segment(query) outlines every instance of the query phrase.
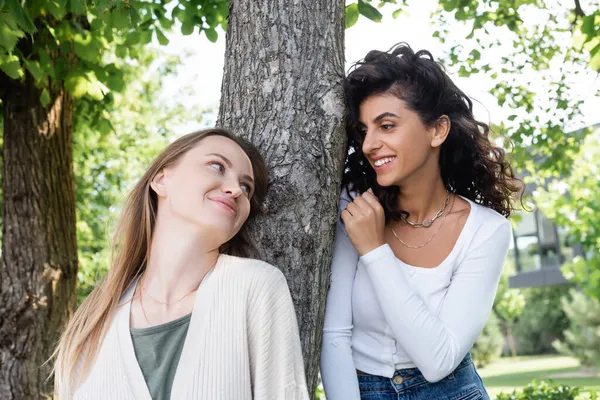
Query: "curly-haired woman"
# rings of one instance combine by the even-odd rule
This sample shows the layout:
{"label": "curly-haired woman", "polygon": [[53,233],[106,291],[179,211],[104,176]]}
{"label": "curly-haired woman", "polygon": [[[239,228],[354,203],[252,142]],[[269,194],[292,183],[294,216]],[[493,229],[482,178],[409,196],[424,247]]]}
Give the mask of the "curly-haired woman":
{"label": "curly-haired woman", "polygon": [[511,201],[520,196],[522,185],[505,159],[503,149],[493,146],[488,137],[489,126],[474,119],[471,100],[455,85],[427,50],[415,52],[407,45],[401,43],[388,52],[372,51],[350,72],[345,83],[349,147],[341,203],[341,220],[338,225],[325,323],[321,370],[328,400],[349,399],[489,399],[468,352],[485,324],[491,310],[502,268],[511,239],[511,226],[507,218],[513,209]]}

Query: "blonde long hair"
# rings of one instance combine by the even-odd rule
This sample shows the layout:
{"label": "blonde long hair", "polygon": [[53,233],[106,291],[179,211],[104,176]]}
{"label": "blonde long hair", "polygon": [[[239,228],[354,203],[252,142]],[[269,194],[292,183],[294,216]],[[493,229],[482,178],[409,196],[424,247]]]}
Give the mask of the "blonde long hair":
{"label": "blonde long hair", "polygon": [[[151,241],[155,224],[158,200],[156,195],[150,186],[152,179],[164,168],[175,164],[181,156],[194,147],[203,139],[209,136],[221,136],[231,139],[241,147],[248,156],[253,167],[255,186],[250,209],[249,219],[260,212],[262,202],[266,194],[268,177],[265,161],[254,145],[224,129],[214,128],[187,134],[172,143],[156,157],[144,175],[129,194],[117,224],[112,244],[111,266],[105,278],[100,282],[76,311],[62,336],[54,353],[55,360],[55,393],[62,395],[70,392],[81,384],[89,372],[123,293],[144,270],[149,257]],[[245,257],[257,256],[256,250],[248,239],[244,224],[236,236],[222,246],[219,252]]]}

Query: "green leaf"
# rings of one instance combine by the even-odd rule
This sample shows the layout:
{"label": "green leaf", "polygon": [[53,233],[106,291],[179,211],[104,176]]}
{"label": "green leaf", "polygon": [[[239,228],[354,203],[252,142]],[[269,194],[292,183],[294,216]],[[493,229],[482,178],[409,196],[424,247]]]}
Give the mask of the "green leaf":
{"label": "green leaf", "polygon": [[358,5],[357,3],[356,3],[348,5],[345,9],[345,13],[346,17],[345,28],[349,28],[354,25],[357,21],[359,16]]}
{"label": "green leaf", "polygon": [[143,31],[140,35],[140,43],[141,45],[145,45],[151,42],[152,40],[152,31],[146,30],[147,31]]}
{"label": "green leaf", "polygon": [[459,69],[458,73],[460,77],[466,77],[470,76],[471,73],[466,69],[464,65],[461,65]]}
{"label": "green leaf", "polygon": [[99,11],[103,13],[107,11],[108,11],[109,5],[109,0],[96,0],[95,3],[96,6]]}
{"label": "green leaf", "polygon": [[42,91],[40,98],[40,101],[43,106],[47,106],[50,103],[51,99],[48,91],[45,87]]}
{"label": "green leaf", "polygon": [[77,71],[73,71],[68,74],[65,80],[65,87],[75,98],[79,98],[83,96],[87,93],[88,89],[88,82],[85,76],[81,72]]}
{"label": "green leaf", "polygon": [[187,13],[181,8],[182,7],[177,6],[173,9],[172,13],[172,17],[175,19],[176,18],[182,23],[186,22],[188,19]]}
{"label": "green leaf", "polygon": [[183,35],[190,35],[193,33],[195,26],[194,22],[192,21],[187,21],[183,23],[182,24],[181,31]]}
{"label": "green leaf", "polygon": [[105,118],[100,118],[97,124],[97,128],[99,132],[105,135],[111,132],[112,131],[112,127],[110,121]]}
{"label": "green leaf", "polygon": [[95,41],[91,34],[87,34],[85,37],[78,33],[73,36],[74,50],[77,56],[84,60],[89,61],[96,61],[100,55],[100,50],[99,43]]}
{"label": "green leaf", "polygon": [[119,30],[124,30],[130,28],[132,24],[131,23],[130,15],[129,11],[125,9],[116,10],[111,13],[112,26]]}
{"label": "green leaf", "polygon": [[64,1],[52,0],[50,0],[45,2],[44,8],[55,18],[59,20],[63,19],[67,11],[66,9]]}
{"label": "green leaf", "polygon": [[115,53],[118,58],[123,59],[127,57],[128,50],[127,46],[119,44],[119,45],[116,46]]}
{"label": "green leaf", "polygon": [[59,80],[63,80],[67,75],[69,72],[69,64],[66,59],[62,56],[58,56],[55,62],[55,71],[56,75],[55,78]]}
{"label": "green leaf", "polygon": [[141,38],[139,33],[136,31],[132,31],[127,35],[125,43],[129,46],[135,45],[139,43]]}
{"label": "green leaf", "polygon": [[446,12],[450,12],[458,7],[459,3],[459,0],[447,0],[449,1],[444,1],[443,6],[443,7]]}
{"label": "green leaf", "polygon": [[511,115],[507,118],[509,121],[514,121],[517,117],[517,115],[513,115],[515,114]]}
{"label": "green leaf", "polygon": [[84,0],[69,0],[68,3],[68,8],[71,13],[78,14],[85,14],[86,10],[86,1]]}
{"label": "green leaf", "polygon": [[106,83],[109,89],[115,91],[120,92],[124,90],[125,88],[125,83],[123,79],[123,74],[119,71],[109,75],[106,81]]}
{"label": "green leaf", "polygon": [[375,22],[381,22],[382,16],[382,14],[374,7],[363,0],[359,0],[358,3],[358,9],[359,13],[366,17]]}
{"label": "green leaf", "polygon": [[208,39],[209,40],[214,43],[216,42],[218,38],[218,34],[215,29],[205,29],[204,31]]}
{"label": "green leaf", "polygon": [[[136,25],[140,23],[141,22],[141,18],[137,10],[132,6],[129,9],[130,17],[133,24]],[[149,20],[152,21],[152,19]]]}
{"label": "green leaf", "polygon": [[595,14],[590,14],[592,15],[585,16],[582,21],[581,31],[588,36],[588,41],[593,35],[594,37],[595,29]]}
{"label": "green leaf", "polygon": [[169,40],[159,28],[155,28],[155,31],[158,42],[162,45],[167,45],[169,42]]}
{"label": "green leaf", "polygon": [[41,69],[47,74],[51,76],[52,77],[54,77],[54,66],[50,57],[49,53],[45,50],[44,49],[40,49],[39,53],[39,61]]}
{"label": "green leaf", "polygon": [[98,81],[96,77],[92,72],[86,75],[88,80],[87,87],[87,95],[93,98],[94,100],[101,101],[104,97],[103,85]]}
{"label": "green leaf", "polygon": [[12,79],[20,79],[24,77],[24,73],[22,68],[17,57],[11,55],[5,60],[0,59],[0,68]]}
{"label": "green leaf", "polygon": [[395,19],[399,17],[403,10],[404,9],[400,8],[396,10],[392,13],[392,17]]}
{"label": "green leaf", "polygon": [[161,17],[159,18],[159,22],[161,26],[164,29],[169,30],[171,29],[173,25],[173,21],[168,19],[169,18]]}
{"label": "green leaf", "polygon": [[590,59],[589,64],[590,68],[591,68],[595,71],[600,71],[600,52],[598,52]]}
{"label": "green leaf", "polygon": [[10,15],[7,13],[0,13],[0,49],[4,48],[7,53],[11,53],[20,38],[24,37],[24,34],[16,25],[11,19]]}
{"label": "green leaf", "polygon": [[26,32],[32,34],[36,32],[37,30],[34,24],[29,15],[23,8],[19,0],[6,0],[9,12],[17,23],[18,26]]}
{"label": "green leaf", "polygon": [[455,14],[455,19],[458,21],[462,21],[467,20],[468,16],[464,9],[462,8],[461,8],[457,10]]}
{"label": "green leaf", "polygon": [[25,61],[25,66],[27,70],[28,70],[35,81],[40,81],[44,76],[45,75],[38,61]]}

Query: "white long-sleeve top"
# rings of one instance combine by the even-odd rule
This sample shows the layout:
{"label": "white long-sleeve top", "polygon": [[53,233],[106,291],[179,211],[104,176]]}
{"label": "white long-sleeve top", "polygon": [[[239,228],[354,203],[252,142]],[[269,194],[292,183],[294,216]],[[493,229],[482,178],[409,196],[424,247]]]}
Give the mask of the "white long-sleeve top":
{"label": "white long-sleeve top", "polygon": [[[221,399],[308,400],[300,342],[295,311],[285,278],[277,268],[261,261],[224,255],[220,255],[216,265],[205,278],[197,293],[188,331],[173,383],[171,398],[179,400],[190,399]],[[63,393],[58,396],[60,400],[151,400],[151,396],[136,358],[129,326],[131,299],[135,289],[135,281],[124,295],[89,374],[75,393]]]}
{"label": "white long-sleeve top", "polygon": [[[502,269],[511,239],[511,223],[500,214],[465,198],[470,204],[470,213],[453,249],[443,262],[434,268],[421,268],[399,261],[387,243],[359,258],[342,224],[338,221],[332,266],[331,284],[327,300],[321,360],[321,372],[327,400],[351,400],[360,398],[356,370],[391,378],[397,369],[417,367],[429,382],[439,381],[451,373],[465,357],[483,328],[491,310]],[[350,200],[343,195],[339,210],[344,209]]]}

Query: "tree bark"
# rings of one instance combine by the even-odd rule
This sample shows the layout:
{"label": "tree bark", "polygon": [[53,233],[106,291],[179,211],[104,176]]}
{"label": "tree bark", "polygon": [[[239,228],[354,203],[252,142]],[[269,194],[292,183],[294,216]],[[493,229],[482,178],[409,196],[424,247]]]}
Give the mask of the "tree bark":
{"label": "tree bark", "polygon": [[344,0],[297,1],[289,0],[231,0],[226,45],[225,67],[218,124],[249,139],[260,148],[268,163],[270,177],[265,216],[258,219],[251,226],[252,237],[263,253],[264,259],[280,268],[286,275],[295,304],[301,336],[308,385],[311,392],[316,387],[325,303],[330,274],[331,252],[334,238],[340,182],[343,169],[345,142],[343,123],[344,33]]}
{"label": "tree bark", "polygon": [[2,192],[3,198],[2,254],[0,276],[0,398],[4,400],[21,399],[42,399],[51,395],[53,381],[49,377],[52,367],[52,362],[42,366],[50,357],[75,304],[75,291],[77,267],[75,200],[73,166],[73,127],[72,123],[73,101],[61,86],[51,89],[51,102],[46,108],[40,104],[40,91],[29,76],[22,82],[1,79],[3,88],[2,95],[4,109],[3,178]]}

